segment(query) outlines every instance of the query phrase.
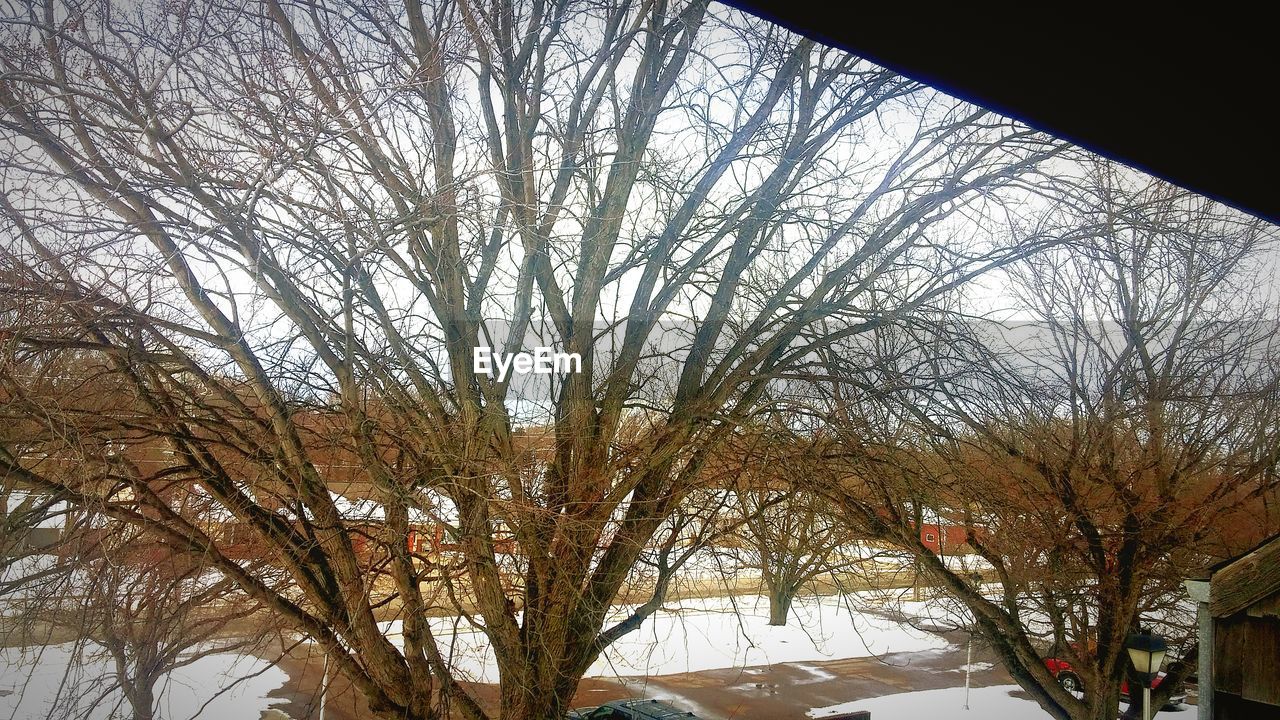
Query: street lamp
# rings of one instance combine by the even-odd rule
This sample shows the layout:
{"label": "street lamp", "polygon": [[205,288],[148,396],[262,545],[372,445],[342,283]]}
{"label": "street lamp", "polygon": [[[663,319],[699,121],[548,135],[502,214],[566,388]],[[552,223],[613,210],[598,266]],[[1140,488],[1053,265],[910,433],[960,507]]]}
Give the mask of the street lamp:
{"label": "street lamp", "polygon": [[1124,644],[1137,674],[1141,676],[1143,684],[1143,720],[1151,720],[1151,706],[1150,695],[1151,687],[1162,664],[1167,651],[1167,644],[1162,637],[1140,629],[1138,633],[1130,634]]}

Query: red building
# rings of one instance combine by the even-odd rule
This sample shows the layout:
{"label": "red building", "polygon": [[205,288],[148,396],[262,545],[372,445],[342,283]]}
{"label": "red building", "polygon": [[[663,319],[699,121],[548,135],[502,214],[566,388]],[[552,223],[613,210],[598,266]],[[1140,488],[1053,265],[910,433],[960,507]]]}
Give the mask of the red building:
{"label": "red building", "polygon": [[[921,524],[920,539],[921,543],[934,553],[945,555],[966,554],[972,553],[972,549],[967,545],[967,528],[959,525],[942,525],[930,523]],[[981,537],[981,531],[976,529],[975,534]]]}

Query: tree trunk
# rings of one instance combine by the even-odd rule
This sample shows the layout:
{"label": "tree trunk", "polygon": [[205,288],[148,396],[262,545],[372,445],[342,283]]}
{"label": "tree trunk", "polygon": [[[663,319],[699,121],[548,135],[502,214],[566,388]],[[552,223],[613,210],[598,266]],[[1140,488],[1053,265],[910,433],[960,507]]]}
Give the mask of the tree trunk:
{"label": "tree trunk", "polygon": [[795,595],[794,589],[783,586],[778,586],[769,588],[770,617],[769,626],[782,626],[786,625],[791,605]]}
{"label": "tree trunk", "polygon": [[563,720],[573,695],[572,691],[565,693],[563,688],[535,680],[522,687],[506,685],[501,689],[501,720]]}
{"label": "tree trunk", "polygon": [[[1119,710],[1120,689],[1119,680],[1106,686],[1092,689],[1086,687],[1086,695],[1085,700],[1088,704],[1082,715],[1082,720],[1114,720],[1120,715]],[[1141,704],[1141,690],[1137,685],[1133,686],[1138,690],[1138,703]]]}
{"label": "tree trunk", "polygon": [[154,682],[146,679],[140,679],[131,692],[127,692],[126,696],[131,707],[133,715],[133,720],[153,720],[155,708],[154,687]]}

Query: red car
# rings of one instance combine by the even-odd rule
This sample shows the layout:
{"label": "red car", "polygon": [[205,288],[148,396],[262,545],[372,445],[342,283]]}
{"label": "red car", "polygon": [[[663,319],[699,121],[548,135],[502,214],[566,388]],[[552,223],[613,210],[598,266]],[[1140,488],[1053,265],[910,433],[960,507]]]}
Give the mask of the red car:
{"label": "red car", "polygon": [[[1084,691],[1084,686],[1081,678],[1075,671],[1070,662],[1064,659],[1050,657],[1044,660],[1046,667],[1066,691],[1073,693],[1080,693]],[[1186,700],[1186,694],[1180,686],[1170,696],[1165,705],[1166,709],[1175,708]],[[1120,688],[1121,698],[1123,702],[1129,703],[1129,692],[1127,680],[1122,680]],[[1160,686],[1165,677],[1162,672],[1156,678],[1153,684],[1153,689]]]}

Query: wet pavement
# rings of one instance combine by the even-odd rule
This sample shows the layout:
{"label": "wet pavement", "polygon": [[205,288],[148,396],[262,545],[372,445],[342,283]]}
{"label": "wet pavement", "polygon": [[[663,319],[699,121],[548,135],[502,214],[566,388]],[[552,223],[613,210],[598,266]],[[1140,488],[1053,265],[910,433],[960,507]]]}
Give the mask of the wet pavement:
{"label": "wet pavement", "polygon": [[[802,720],[810,709],[902,692],[960,686],[964,685],[965,637],[947,637],[955,644],[942,650],[820,662],[784,663],[759,667],[713,670],[681,675],[658,676],[625,680],[626,685],[637,695],[667,699],[686,706],[710,720],[770,719],[783,720]],[[974,645],[973,665],[979,669],[970,674],[972,687],[1007,684],[1013,682],[991,653]]]}
{"label": "wet pavement", "polygon": [[[710,720],[804,720],[809,709],[901,692],[963,686],[966,635],[954,632],[942,635],[952,644],[945,649],[911,653],[892,653],[878,657],[811,662],[783,663],[765,666],[711,670],[685,674],[630,678],[588,678],[582,682],[573,706],[592,706],[623,697],[665,698]],[[319,716],[319,689],[323,672],[319,656],[308,656],[309,646],[300,646],[279,662],[291,680],[270,695],[285,701],[276,707],[295,720],[316,720]],[[367,720],[370,716],[365,702],[343,678],[331,678],[324,720]],[[1008,684],[1013,682],[990,651],[975,641],[971,679],[973,687]],[[473,693],[486,708],[497,708],[496,686],[471,685]]]}

